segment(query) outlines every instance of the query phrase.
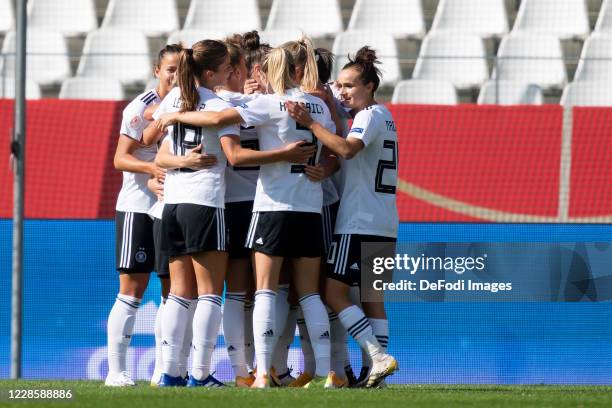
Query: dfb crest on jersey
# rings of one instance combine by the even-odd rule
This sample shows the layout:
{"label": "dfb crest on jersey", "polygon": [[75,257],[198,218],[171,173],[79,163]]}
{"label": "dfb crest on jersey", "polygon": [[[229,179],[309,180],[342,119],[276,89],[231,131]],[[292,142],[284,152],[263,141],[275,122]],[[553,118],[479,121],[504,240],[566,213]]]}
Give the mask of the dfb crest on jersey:
{"label": "dfb crest on jersey", "polygon": [[146,251],[140,250],[135,254],[135,260],[140,263],[144,263],[146,261],[147,257]]}
{"label": "dfb crest on jersey", "polygon": [[140,115],[136,115],[130,120],[129,125],[132,129],[139,129],[140,126],[142,121],[142,117]]}

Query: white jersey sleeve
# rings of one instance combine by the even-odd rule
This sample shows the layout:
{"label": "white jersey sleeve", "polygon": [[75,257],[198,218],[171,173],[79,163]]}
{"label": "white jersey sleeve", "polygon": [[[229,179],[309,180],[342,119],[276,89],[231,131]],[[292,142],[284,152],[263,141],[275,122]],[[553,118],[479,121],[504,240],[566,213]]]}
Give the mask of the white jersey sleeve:
{"label": "white jersey sleeve", "polygon": [[376,139],[379,133],[378,126],[378,118],[374,111],[367,108],[357,113],[355,117],[351,128],[346,138],[355,138],[361,140],[366,148],[370,143]]}
{"label": "white jersey sleeve", "polygon": [[259,97],[254,99],[246,104],[242,104],[235,107],[242,119],[246,127],[257,126],[264,124],[270,120],[270,114],[271,110],[269,104],[270,98]]}
{"label": "white jersey sleeve", "polygon": [[144,119],[144,112],[147,106],[144,102],[139,99],[135,99],[123,110],[121,127],[120,132],[123,135],[127,136],[132,139],[139,142],[142,140],[142,134],[149,122]]}

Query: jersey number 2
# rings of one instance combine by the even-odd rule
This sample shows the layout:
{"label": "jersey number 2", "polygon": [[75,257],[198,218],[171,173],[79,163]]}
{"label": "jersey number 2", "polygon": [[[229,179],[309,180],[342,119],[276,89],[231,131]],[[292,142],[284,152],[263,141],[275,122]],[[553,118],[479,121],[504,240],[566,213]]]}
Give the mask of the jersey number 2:
{"label": "jersey number 2", "polygon": [[383,173],[385,169],[396,170],[397,168],[397,152],[396,145],[395,141],[389,140],[383,140],[383,149],[391,149],[392,153],[392,160],[379,160],[376,173],[375,180],[375,192],[379,193],[396,194],[396,185],[387,185],[383,184]]}

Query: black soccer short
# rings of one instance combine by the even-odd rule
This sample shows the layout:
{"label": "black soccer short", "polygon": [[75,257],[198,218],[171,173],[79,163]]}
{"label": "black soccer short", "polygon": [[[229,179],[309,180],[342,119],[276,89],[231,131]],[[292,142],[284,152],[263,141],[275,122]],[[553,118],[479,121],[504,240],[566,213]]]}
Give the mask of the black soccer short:
{"label": "black soccer short", "polygon": [[253,205],[253,201],[242,201],[240,202],[226,203],[226,217],[229,234],[229,239],[227,243],[227,248],[230,259],[237,259],[250,258],[251,254],[251,250],[245,247],[245,244],[252,216]]}
{"label": "black soccer short", "polygon": [[155,249],[155,270],[160,278],[170,278],[169,265],[169,256],[162,254],[161,247],[163,238],[162,235],[162,220],[155,218],[153,221],[153,234]]}
{"label": "black soccer short", "polygon": [[273,256],[279,256],[291,258],[310,257],[315,258],[323,255],[323,238],[321,214],[308,212],[284,211],[253,212],[247,237],[246,246],[256,251]]}
{"label": "black soccer short", "polygon": [[324,253],[327,254],[333,240],[333,233],[338,212],[340,201],[336,201],[335,203],[322,207],[323,237]]}
{"label": "black soccer short", "polygon": [[150,216],[146,213],[126,212],[116,211],[116,269],[121,273],[149,273],[154,270],[155,256],[155,248],[153,240],[153,222]]}
{"label": "black soccer short", "polygon": [[[347,234],[334,234],[333,241],[327,256],[327,277],[337,280],[351,286],[361,286],[361,263],[362,259],[361,252],[361,244],[370,242],[385,243],[396,243],[396,238],[369,235]],[[392,258],[395,254],[394,249],[390,255]]]}
{"label": "black soccer short", "polygon": [[181,203],[183,204],[165,204],[162,217],[162,226],[161,230],[162,236],[161,253],[169,257],[173,257],[207,251],[225,251],[227,234],[225,215],[225,209],[194,204]]}

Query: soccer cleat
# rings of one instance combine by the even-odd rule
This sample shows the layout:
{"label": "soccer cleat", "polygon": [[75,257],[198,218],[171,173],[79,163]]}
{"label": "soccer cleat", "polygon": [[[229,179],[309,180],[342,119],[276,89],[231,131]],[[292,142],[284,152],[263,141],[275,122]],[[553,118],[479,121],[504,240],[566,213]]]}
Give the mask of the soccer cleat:
{"label": "soccer cleat", "polygon": [[330,371],[330,372],[327,377],[324,387],[326,389],[347,388],[348,386],[348,380],[346,377],[344,378],[339,377],[334,371]]}
{"label": "soccer cleat", "polygon": [[345,374],[348,380],[348,387],[354,387],[357,383],[358,382],[356,377],[355,376],[351,366],[349,365],[348,364],[345,368]]}
{"label": "soccer cleat", "polygon": [[368,377],[366,384],[366,388],[377,388],[382,381],[388,376],[392,374],[399,369],[398,364],[395,358],[387,354],[383,354],[382,356],[378,355],[373,358],[373,363],[372,369]]}
{"label": "soccer cleat", "polygon": [[241,388],[247,388],[251,387],[255,380],[255,376],[250,375],[246,377],[236,376],[235,381],[235,383],[236,387]]}
{"label": "soccer cleat", "polygon": [[199,380],[190,375],[187,383],[187,387],[208,387],[212,388],[219,387],[225,387],[225,384],[219,381],[211,374],[203,380]]}
{"label": "soccer cleat", "polygon": [[161,379],[161,377],[163,373],[160,371],[154,371],[154,372],[150,381],[150,386],[152,387],[156,387],[158,386]]}
{"label": "soccer cleat", "polygon": [[270,370],[269,374],[270,384],[273,387],[282,387],[281,382],[275,371],[274,367],[273,366]]}
{"label": "soccer cleat", "polygon": [[119,373],[109,373],[106,378],[105,382],[105,386],[114,387],[130,387],[136,385],[129,375],[126,371],[123,371]]}
{"label": "soccer cleat", "polygon": [[257,376],[257,377],[253,383],[250,388],[254,388],[261,389],[270,388],[270,385],[269,376],[265,374],[261,374],[263,375]]}
{"label": "soccer cleat", "polygon": [[367,383],[368,375],[370,371],[370,368],[366,366],[361,367],[361,368],[359,377],[356,380],[355,384],[350,387],[355,388],[361,388],[365,387],[366,383]]}
{"label": "soccer cleat", "polygon": [[306,373],[301,373],[293,382],[288,385],[288,387],[296,387],[298,388],[303,387],[311,381],[312,381],[313,377],[310,375]]}
{"label": "soccer cleat", "polygon": [[278,376],[277,375],[278,386],[283,387],[287,386],[292,383],[296,379],[290,375],[292,371],[293,370],[289,369],[285,373]]}
{"label": "soccer cleat", "polygon": [[164,373],[161,377],[158,383],[158,387],[183,387],[185,386],[185,382],[184,378],[180,376],[174,377],[168,375]]}

